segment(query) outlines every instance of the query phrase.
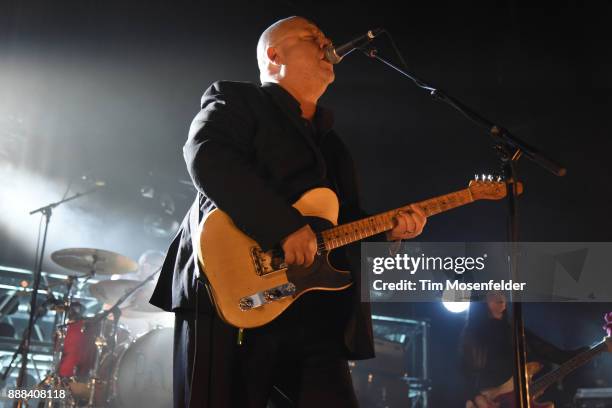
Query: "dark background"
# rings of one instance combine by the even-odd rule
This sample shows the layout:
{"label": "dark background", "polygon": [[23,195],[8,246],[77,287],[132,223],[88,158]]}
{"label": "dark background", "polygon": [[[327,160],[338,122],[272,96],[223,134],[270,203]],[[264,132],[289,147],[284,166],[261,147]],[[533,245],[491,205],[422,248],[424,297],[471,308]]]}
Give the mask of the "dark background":
{"label": "dark background", "polygon": [[[568,167],[567,177],[555,177],[525,159],[519,164],[526,191],[520,201],[522,241],[610,241],[610,187],[609,130],[611,71],[609,20],[612,15],[609,1],[559,1],[417,2],[347,2],[233,1],[222,2],[2,1],[0,9],[0,264],[26,268],[33,267],[39,218],[26,212],[60,198],[67,192],[85,191],[93,180],[105,180],[106,189],[56,209],[51,225],[47,253],[66,247],[95,247],[115,251],[136,259],[145,249],[164,249],[194,196],[180,152],[203,90],[217,79],[258,81],[255,48],[260,32],[279,18],[297,14],[313,19],[337,45],[371,28],[384,27],[391,32],[414,74],[441,88]],[[462,188],[474,174],[499,170],[488,134],[387,68],[356,53],[336,67],[336,80],[320,102],[336,110],[336,127],[355,156],[361,180],[365,209],[375,212]],[[433,406],[454,406],[457,379],[450,369],[464,315],[452,315],[437,304],[401,305],[376,305],[376,313],[432,319]],[[600,317],[609,304],[527,305],[527,319],[537,331],[561,347],[572,348],[601,338]],[[505,202],[482,202],[431,218],[421,239],[432,241],[496,241],[505,240]],[[592,386],[596,370],[581,371],[567,381],[568,390],[580,384]],[[383,56],[395,58],[384,36],[376,41]],[[44,269],[56,269],[49,261]]]}

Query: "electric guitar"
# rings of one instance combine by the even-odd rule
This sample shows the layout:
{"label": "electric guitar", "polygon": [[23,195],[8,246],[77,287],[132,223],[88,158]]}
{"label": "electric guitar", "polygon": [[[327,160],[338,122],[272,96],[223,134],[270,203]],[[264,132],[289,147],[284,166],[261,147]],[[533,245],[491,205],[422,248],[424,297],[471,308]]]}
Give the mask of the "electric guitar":
{"label": "electric guitar", "polygon": [[[530,406],[534,408],[554,408],[554,403],[550,402],[544,402],[540,403],[534,400],[542,395],[547,388],[563,378],[577,368],[587,363],[599,354],[606,351],[612,352],[612,312],[608,312],[604,317],[607,323],[603,328],[607,331],[607,336],[599,343],[593,347],[575,356],[554,370],[546,374],[532,382],[532,377],[541,370],[542,366],[539,362],[531,362],[527,363],[528,388],[530,400]],[[500,386],[481,391],[481,393],[488,401],[487,408],[515,408],[515,394],[513,388],[513,378],[510,379]]]}
{"label": "electric guitar", "polygon": [[[337,248],[392,229],[394,216],[401,210],[409,210],[408,205],[343,225],[337,225],[339,206],[337,195],[329,188],[315,188],[305,193],[293,206],[304,216],[317,234],[318,250],[312,265],[308,268],[295,265],[288,266],[284,263],[282,250],[278,249],[264,252],[256,242],[237,228],[228,215],[219,209],[212,210],[200,223],[197,243],[199,264],[209,283],[209,289],[219,315],[225,322],[238,328],[252,328],[264,325],[272,321],[291,305],[298,297],[309,291],[317,290],[338,291],[348,288],[352,283],[350,272],[335,269],[328,261],[328,253]],[[416,203],[428,217],[480,200],[499,200],[506,196],[506,182],[483,175],[481,179],[472,180],[466,189]],[[523,186],[519,183],[514,186],[520,194]]]}

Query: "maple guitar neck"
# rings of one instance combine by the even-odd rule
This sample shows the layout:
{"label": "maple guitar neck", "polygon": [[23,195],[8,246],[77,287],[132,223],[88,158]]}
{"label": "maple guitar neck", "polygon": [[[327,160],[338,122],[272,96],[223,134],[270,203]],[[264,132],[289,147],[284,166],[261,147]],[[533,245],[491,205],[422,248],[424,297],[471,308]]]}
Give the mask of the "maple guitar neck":
{"label": "maple guitar neck", "polygon": [[[375,235],[390,230],[394,227],[393,218],[397,215],[398,211],[410,211],[410,205],[407,205],[349,223],[337,226],[324,231],[321,234],[325,249],[329,251],[334,249]],[[470,189],[468,188],[415,203],[419,207],[421,208],[427,217],[435,215],[476,201]]]}

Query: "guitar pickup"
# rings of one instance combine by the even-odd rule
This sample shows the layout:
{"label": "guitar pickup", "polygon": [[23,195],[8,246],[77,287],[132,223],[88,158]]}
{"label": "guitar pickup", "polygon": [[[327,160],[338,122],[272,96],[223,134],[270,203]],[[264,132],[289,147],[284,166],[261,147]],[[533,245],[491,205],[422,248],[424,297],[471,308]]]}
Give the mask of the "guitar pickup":
{"label": "guitar pickup", "polygon": [[252,247],[250,252],[255,271],[258,276],[262,276],[274,272],[287,268],[287,265],[284,261],[282,251],[278,250],[263,251],[257,246]]}
{"label": "guitar pickup", "polygon": [[246,311],[263,306],[263,305],[294,295],[296,291],[296,286],[292,283],[287,283],[282,285],[281,285],[241,298],[239,302],[239,307],[242,311]]}

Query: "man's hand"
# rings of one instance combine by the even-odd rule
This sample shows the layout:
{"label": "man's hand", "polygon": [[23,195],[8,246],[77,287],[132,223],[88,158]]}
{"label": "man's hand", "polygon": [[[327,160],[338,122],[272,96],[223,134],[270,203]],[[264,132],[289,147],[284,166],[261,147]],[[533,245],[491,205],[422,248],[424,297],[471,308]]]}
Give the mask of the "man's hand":
{"label": "man's hand", "polygon": [[282,242],[282,246],[285,256],[285,263],[290,264],[302,265],[306,267],[310,266],[313,262],[317,251],[317,239],[315,234],[309,225],[305,225],[285,238]]}
{"label": "man's hand", "polygon": [[612,336],[607,336],[604,338],[605,344],[606,342],[607,350],[608,352],[612,352]]}
{"label": "man's hand", "polygon": [[473,403],[471,400],[467,401],[466,400],[465,408],[497,408],[501,405],[500,404],[492,401],[487,397],[481,394],[475,397]]}
{"label": "man's hand", "polygon": [[411,239],[421,234],[427,220],[425,214],[421,208],[414,204],[412,204],[409,211],[400,211],[394,218],[394,228],[387,232],[387,240],[392,241],[403,239]]}

